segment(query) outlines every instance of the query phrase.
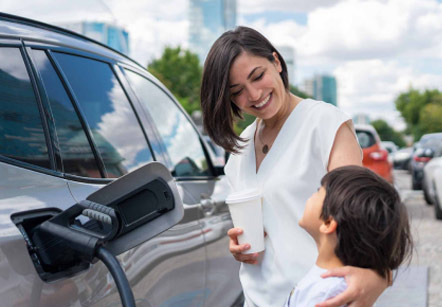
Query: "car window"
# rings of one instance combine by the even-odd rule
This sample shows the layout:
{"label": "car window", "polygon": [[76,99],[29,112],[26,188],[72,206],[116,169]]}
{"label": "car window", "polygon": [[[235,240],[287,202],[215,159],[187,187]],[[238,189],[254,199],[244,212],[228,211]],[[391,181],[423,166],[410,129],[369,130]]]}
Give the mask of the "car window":
{"label": "car window", "polygon": [[8,47],[0,48],[0,103],[1,107],[0,112],[0,154],[15,159],[43,167],[49,168],[50,166],[47,145],[42,124],[42,121],[37,102],[21,52],[18,48]]}
{"label": "car window", "polygon": [[33,59],[41,77],[51,108],[56,128],[56,132],[59,144],[60,153],[63,163],[63,171],[66,173],[86,177],[101,178],[101,175],[88,140],[75,110],[55,70],[45,52],[41,50],[33,50]]}
{"label": "car window", "polygon": [[185,116],[168,95],[153,83],[145,78],[133,72],[126,70],[126,74],[128,77],[132,87],[143,106],[151,116],[158,130],[165,145],[171,161],[172,174],[177,177],[196,176],[206,176],[210,174],[208,164],[198,134]]}
{"label": "car window", "polygon": [[107,63],[68,54],[53,52],[54,56],[61,67],[75,95],[76,99],[88,125],[90,127],[93,140],[104,162],[106,177],[114,178],[125,174],[153,160],[151,152],[138,120],[130,103],[112,69]]}
{"label": "car window", "polygon": [[374,137],[371,132],[366,131],[356,130],[356,132],[359,144],[360,144],[361,148],[367,148],[374,145],[376,142]]}

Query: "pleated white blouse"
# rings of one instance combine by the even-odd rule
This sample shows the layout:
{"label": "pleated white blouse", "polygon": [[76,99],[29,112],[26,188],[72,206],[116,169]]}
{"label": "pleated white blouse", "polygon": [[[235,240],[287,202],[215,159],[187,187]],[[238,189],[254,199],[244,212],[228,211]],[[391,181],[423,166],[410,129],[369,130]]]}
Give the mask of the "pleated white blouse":
{"label": "pleated white blouse", "polygon": [[254,187],[261,188],[263,195],[263,222],[267,236],[265,240],[265,251],[261,254],[257,265],[241,264],[240,277],[246,300],[246,306],[283,306],[290,291],[316,261],[317,253],[314,241],[298,224],[298,220],[302,217],[305,203],[310,196],[320,185],[320,180],[326,172],[330,154],[336,134],[342,124],[347,123],[354,130],[350,117],[331,104],[310,99],[304,99],[293,110],[282,127],[270,150],[261,163],[257,173],[256,168],[254,138],[256,127],[256,121],[244,130],[241,136],[249,140],[239,155],[231,155],[225,167],[225,174],[234,191]]}

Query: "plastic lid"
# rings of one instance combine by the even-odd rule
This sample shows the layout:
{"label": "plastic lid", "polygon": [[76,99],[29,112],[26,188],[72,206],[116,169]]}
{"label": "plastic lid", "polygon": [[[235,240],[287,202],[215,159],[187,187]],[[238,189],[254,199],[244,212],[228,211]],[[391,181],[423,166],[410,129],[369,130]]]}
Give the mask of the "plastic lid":
{"label": "plastic lid", "polygon": [[227,205],[228,204],[233,204],[240,203],[256,199],[257,198],[261,198],[262,194],[260,190],[255,188],[251,188],[249,189],[243,190],[235,192],[229,194],[226,200]]}

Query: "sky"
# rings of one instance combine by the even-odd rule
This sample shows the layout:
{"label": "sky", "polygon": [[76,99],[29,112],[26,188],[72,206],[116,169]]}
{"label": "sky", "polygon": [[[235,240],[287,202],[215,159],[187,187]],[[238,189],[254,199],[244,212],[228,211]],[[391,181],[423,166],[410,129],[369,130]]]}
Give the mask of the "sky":
{"label": "sky", "polygon": [[[275,45],[291,45],[295,50],[295,84],[301,87],[304,80],[318,74],[334,75],[337,79],[338,105],[342,110],[352,116],[362,113],[367,114],[372,120],[384,119],[397,130],[405,129],[405,125],[394,105],[397,96],[411,87],[418,89],[442,89],[442,0],[271,0],[237,0],[238,13],[237,24],[255,28],[262,33]],[[51,23],[63,23],[84,20],[114,22],[126,29],[130,36],[130,56],[143,65],[160,56],[165,46],[177,46],[188,47],[189,25],[189,0],[79,0],[75,1],[63,0],[1,0],[0,11],[19,15]]]}

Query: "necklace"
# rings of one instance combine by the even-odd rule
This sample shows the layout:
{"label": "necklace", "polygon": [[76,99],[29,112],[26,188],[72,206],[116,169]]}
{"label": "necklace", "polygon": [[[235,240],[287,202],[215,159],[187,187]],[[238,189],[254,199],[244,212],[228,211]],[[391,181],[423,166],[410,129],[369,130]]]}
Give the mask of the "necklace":
{"label": "necklace", "polygon": [[[269,146],[262,141],[259,131],[258,132],[258,137],[261,143],[262,145],[263,143],[262,149],[261,149],[263,154],[267,154],[269,151]],[[260,123],[261,125],[261,122]]]}

